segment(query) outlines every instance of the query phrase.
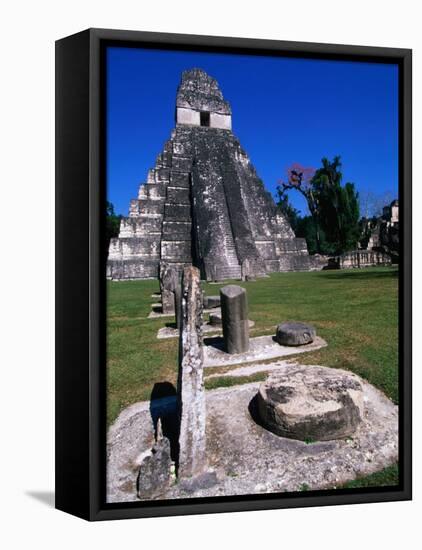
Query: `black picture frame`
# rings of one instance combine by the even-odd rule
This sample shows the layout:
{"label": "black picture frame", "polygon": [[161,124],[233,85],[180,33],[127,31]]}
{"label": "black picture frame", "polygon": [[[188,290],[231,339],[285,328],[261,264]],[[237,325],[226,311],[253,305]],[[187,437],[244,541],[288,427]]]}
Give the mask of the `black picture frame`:
{"label": "black picture frame", "polygon": [[[340,45],[97,29],[89,29],[56,42],[56,508],[88,520],[100,520],[345,504],[408,500],[412,497],[411,339],[411,264],[412,52],[408,49]],[[401,258],[399,270],[399,341],[400,369],[399,456],[400,482],[397,487],[350,489],[279,495],[275,494],[201,499],[113,504],[105,504],[105,261],[103,251],[104,241],[105,165],[104,110],[104,50],[107,45],[134,47],[274,55],[297,57],[396,63],[399,68],[399,194],[401,213],[400,234]]]}

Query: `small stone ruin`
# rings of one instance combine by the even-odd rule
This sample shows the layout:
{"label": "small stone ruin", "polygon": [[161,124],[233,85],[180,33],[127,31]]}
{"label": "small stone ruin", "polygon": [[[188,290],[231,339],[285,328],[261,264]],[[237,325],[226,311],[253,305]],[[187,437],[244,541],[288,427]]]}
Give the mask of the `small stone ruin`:
{"label": "small stone ruin", "polygon": [[180,273],[176,268],[171,265],[161,261],[160,268],[160,273],[159,277],[161,297],[162,309],[162,314],[172,314],[176,312],[175,303],[175,296],[176,290],[180,285]]}
{"label": "small stone ruin", "polygon": [[171,457],[171,448],[169,439],[163,435],[162,431],[161,420],[158,420],[157,429],[156,441],[151,450],[146,452],[140,465],[137,481],[137,493],[139,498],[158,498],[170,487],[174,480],[174,464]]}
{"label": "small stone ruin", "polygon": [[330,258],[328,264],[327,268],[332,269],[340,269],[361,268],[377,266],[389,266],[392,264],[392,260],[391,256],[385,252],[377,250],[356,250],[354,251],[350,251],[338,256]]}
{"label": "small stone ruin", "polygon": [[275,373],[260,386],[257,396],[259,416],[264,426],[279,436],[307,441],[322,441],[343,438],[353,435],[362,420],[364,408],[362,386],[357,376],[325,367],[312,368],[306,371],[292,367],[290,371],[279,374]]}

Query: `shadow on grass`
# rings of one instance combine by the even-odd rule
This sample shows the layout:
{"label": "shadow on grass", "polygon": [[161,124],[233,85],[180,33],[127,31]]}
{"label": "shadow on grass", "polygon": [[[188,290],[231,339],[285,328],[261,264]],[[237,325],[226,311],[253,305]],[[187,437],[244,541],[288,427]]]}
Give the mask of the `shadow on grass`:
{"label": "shadow on grass", "polygon": [[356,269],[344,270],[333,270],[325,271],[321,273],[316,274],[321,277],[327,277],[327,274],[329,274],[330,279],[339,279],[369,280],[393,278],[395,279],[398,278],[399,269],[394,269],[383,271],[370,271],[370,269],[365,269],[361,271],[357,268]]}

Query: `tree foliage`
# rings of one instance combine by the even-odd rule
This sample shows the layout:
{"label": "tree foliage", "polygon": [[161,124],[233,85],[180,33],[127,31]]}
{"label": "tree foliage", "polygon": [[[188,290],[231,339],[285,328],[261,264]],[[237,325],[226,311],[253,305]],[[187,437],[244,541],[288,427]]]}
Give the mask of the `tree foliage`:
{"label": "tree foliage", "polygon": [[326,239],[334,248],[336,252],[341,253],[356,248],[360,234],[359,223],[359,198],[353,183],[348,182],[342,187],[341,159],[337,155],[331,163],[327,158],[322,159],[322,167],[315,172],[312,181],[318,199],[318,222],[325,233]]}
{"label": "tree foliage", "polygon": [[341,159],[337,155],[332,162],[323,157],[321,167],[317,169],[307,168],[297,163],[293,164],[287,171],[287,180],[279,182],[277,189],[279,207],[283,210],[289,204],[284,198],[289,190],[295,190],[302,194],[307,203],[310,215],[303,218],[297,216],[295,222],[297,236],[306,238],[310,252],[315,252],[327,254],[338,254],[356,248],[360,234],[359,221],[359,197],[353,183],[348,182],[342,187]]}
{"label": "tree foliage", "polygon": [[300,215],[300,211],[295,208],[290,202],[287,194],[282,194],[278,193],[277,205],[278,209],[282,212],[287,219],[294,232],[296,233],[298,226],[299,220],[301,219]]}

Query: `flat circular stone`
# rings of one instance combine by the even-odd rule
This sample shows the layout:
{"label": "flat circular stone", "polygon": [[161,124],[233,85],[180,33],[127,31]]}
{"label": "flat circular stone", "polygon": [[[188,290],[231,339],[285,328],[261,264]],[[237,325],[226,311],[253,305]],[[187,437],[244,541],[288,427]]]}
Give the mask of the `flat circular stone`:
{"label": "flat circular stone", "polygon": [[215,326],[221,326],[222,324],[222,319],[221,314],[215,313],[210,313],[209,318],[209,324]]}
{"label": "flat circular stone", "polygon": [[316,336],[316,331],[313,326],[299,322],[289,322],[278,325],[275,338],[280,345],[291,346],[298,346],[312,343]]}
{"label": "flat circular stone", "polygon": [[356,430],[363,416],[363,391],[360,381],[355,375],[327,367],[303,366],[279,374],[275,373],[262,383],[257,394],[258,415],[264,427],[276,434],[284,437],[306,441],[321,441],[344,438],[353,434]]}

